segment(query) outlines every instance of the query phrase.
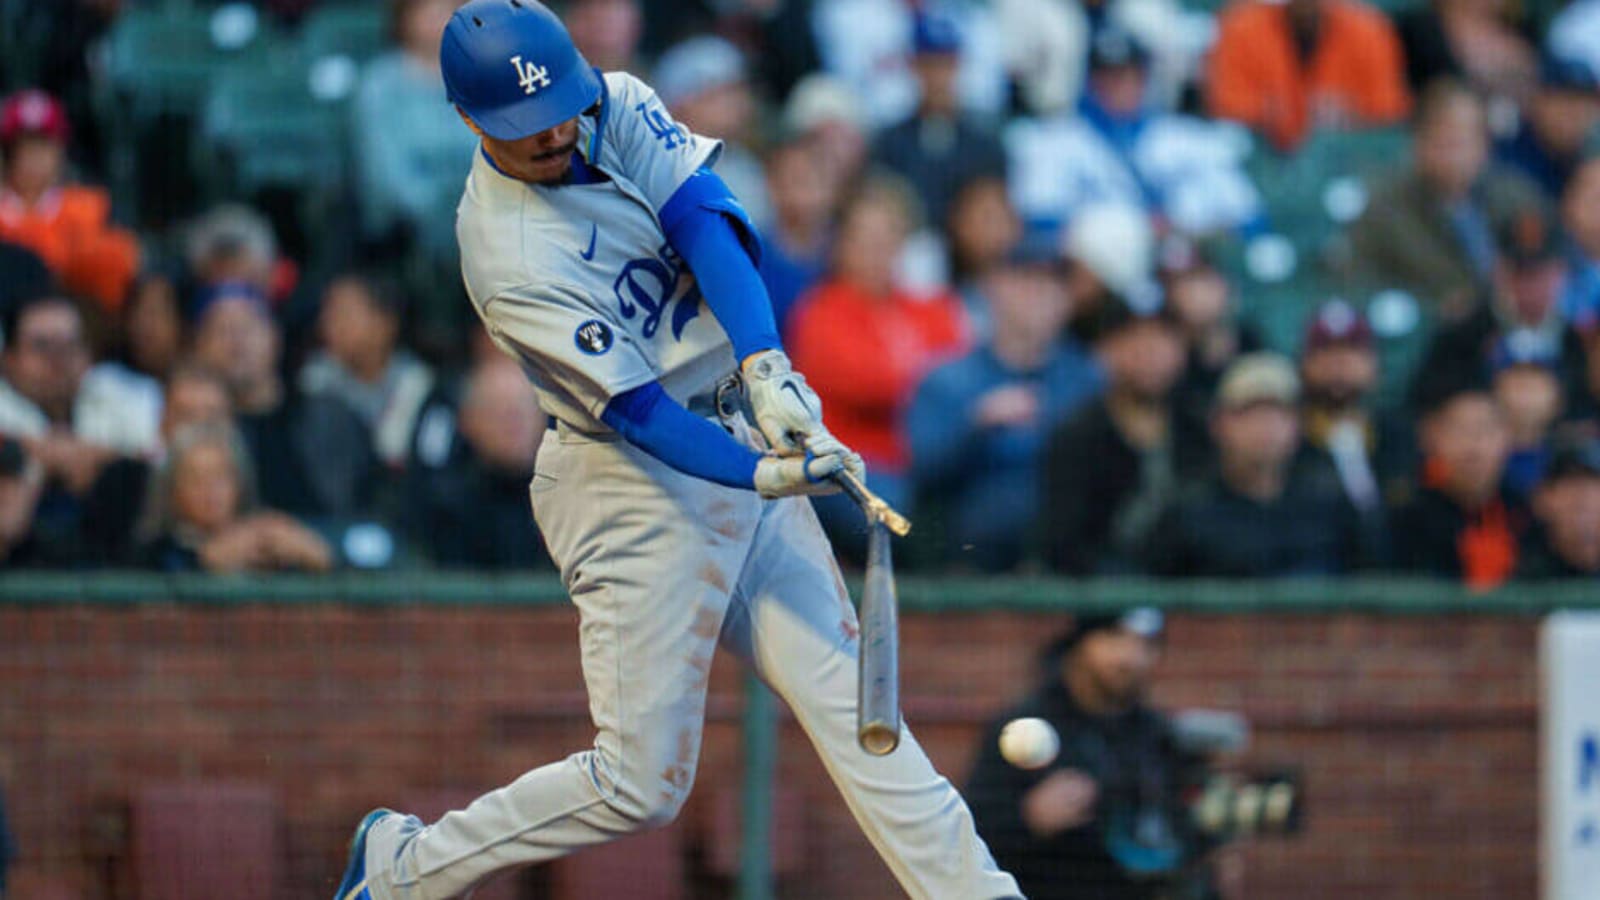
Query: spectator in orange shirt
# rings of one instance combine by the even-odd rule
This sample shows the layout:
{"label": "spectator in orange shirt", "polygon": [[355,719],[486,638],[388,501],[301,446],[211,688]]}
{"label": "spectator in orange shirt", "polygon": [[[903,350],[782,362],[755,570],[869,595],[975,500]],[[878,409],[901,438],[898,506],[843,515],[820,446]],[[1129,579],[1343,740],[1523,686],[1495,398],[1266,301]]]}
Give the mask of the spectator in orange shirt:
{"label": "spectator in orange shirt", "polygon": [[1289,0],[1284,4],[1261,0],[1237,0],[1219,16],[1217,37],[1207,72],[1210,112],[1220,117],[1239,120],[1265,135],[1282,150],[1292,150],[1314,129],[1381,125],[1396,122],[1408,114],[1412,102],[1405,83],[1403,52],[1393,25],[1381,12],[1357,0]]}
{"label": "spectator in orange shirt", "polygon": [[118,310],[139,265],[139,250],[133,235],[110,224],[110,198],[103,189],[64,184],[69,126],[63,108],[51,95],[32,90],[15,93],[0,104],[0,166],[5,174],[0,186],[0,238],[29,248],[45,262],[68,291],[95,299],[108,313]]}
{"label": "spectator in orange shirt", "polygon": [[866,458],[871,486],[892,503],[905,503],[909,452],[901,430],[901,416],[921,378],[932,368],[962,352],[968,343],[968,325],[958,298],[946,291],[927,297],[913,295],[896,284],[895,270],[904,244],[919,218],[915,196],[898,177],[873,175],[847,201],[842,211],[829,276],[797,305],[791,320],[789,344],[796,368],[804,370],[822,400],[832,432]]}

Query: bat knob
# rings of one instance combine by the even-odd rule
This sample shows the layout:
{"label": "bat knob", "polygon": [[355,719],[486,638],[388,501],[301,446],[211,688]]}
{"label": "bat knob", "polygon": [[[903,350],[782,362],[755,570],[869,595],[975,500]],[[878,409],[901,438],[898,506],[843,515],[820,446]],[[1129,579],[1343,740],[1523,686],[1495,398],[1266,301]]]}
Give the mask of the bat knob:
{"label": "bat knob", "polygon": [[897,748],[900,738],[899,729],[886,723],[878,722],[863,726],[858,735],[858,742],[864,751],[875,756],[885,756],[891,753]]}

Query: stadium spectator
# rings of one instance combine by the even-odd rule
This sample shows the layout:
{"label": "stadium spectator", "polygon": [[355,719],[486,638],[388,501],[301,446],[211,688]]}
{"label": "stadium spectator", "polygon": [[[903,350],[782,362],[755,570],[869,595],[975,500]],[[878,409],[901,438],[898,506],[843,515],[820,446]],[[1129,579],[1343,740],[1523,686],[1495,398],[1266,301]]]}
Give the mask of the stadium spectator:
{"label": "stadium spectator", "polygon": [[1600,0],[1573,0],[1551,19],[1546,32],[1546,48],[1550,56],[1564,61],[1581,63],[1600,78]]}
{"label": "stadium spectator", "polygon": [[214,573],[285,570],[328,571],[334,562],[330,548],[316,534],[282,513],[257,510],[250,458],[234,429],[224,424],[206,423],[187,426],[176,433],[167,456],[156,473],[145,520],[141,524],[142,547],[138,554],[147,567],[167,571],[204,571]]}
{"label": "stadium spectator", "polygon": [[1560,294],[1565,273],[1562,246],[1556,224],[1541,204],[1512,213],[1500,223],[1496,234],[1497,256],[1492,273],[1492,293],[1487,303],[1480,302],[1466,318],[1447,325],[1436,334],[1426,354],[1414,389],[1427,390],[1430,381],[1469,380],[1481,377],[1496,343],[1510,332],[1531,332],[1554,353],[1564,389],[1582,385],[1585,365],[1582,339],[1561,315]]}
{"label": "stadium spectator", "polygon": [[1071,222],[1080,211],[1095,204],[1117,203],[1146,209],[1151,215],[1192,233],[1240,227],[1261,217],[1259,196],[1241,167],[1249,151],[1249,142],[1239,126],[1166,113],[1150,102],[1148,51],[1127,31],[1108,25],[1096,34],[1090,47],[1088,84],[1073,115],[1041,120],[1022,120],[1007,129],[1006,140],[1012,166],[1013,200],[1031,227],[1054,229]]}
{"label": "stadium spectator", "polygon": [[1518,570],[1519,578],[1594,578],[1600,575],[1600,441],[1589,437],[1556,448],[1546,473],[1534,496],[1532,507],[1536,521]]}
{"label": "stadium spectator", "polygon": [[217,373],[190,363],[180,363],[173,368],[165,383],[165,396],[160,425],[161,451],[156,458],[121,457],[111,462],[99,474],[85,499],[81,531],[84,558],[95,563],[109,565],[136,561],[134,536],[149,498],[151,475],[166,454],[179,430],[197,424],[228,425],[232,423],[232,407],[226,382]]}
{"label": "stadium spectator", "polygon": [[1446,319],[1460,319],[1477,304],[1490,281],[1495,261],[1494,230],[1504,218],[1539,201],[1539,188],[1515,170],[1489,163],[1490,138],[1484,101],[1460,81],[1446,80],[1433,83],[1419,96],[1415,119],[1412,165],[1373,188],[1371,204],[1352,229],[1355,264],[1372,283],[1407,289]]}
{"label": "stadium spectator", "polygon": [[198,293],[202,293],[219,285],[237,283],[248,285],[274,305],[284,300],[293,287],[296,277],[289,262],[280,258],[277,239],[267,219],[249,207],[233,204],[224,204],[207,211],[190,224],[185,235],[184,250],[190,276]]}
{"label": "stadium spectator", "polygon": [[[965,791],[979,829],[997,859],[1031,900],[1145,900],[1163,896],[1216,897],[1209,870],[1196,857],[1210,845],[1196,831],[1185,794],[1204,778],[1195,758],[1179,751],[1168,719],[1149,705],[1150,683],[1161,657],[1164,634],[1163,614],[1148,607],[1119,614],[1083,615],[1044,651],[1033,693],[985,727],[974,768]],[[1007,723],[1020,718],[1041,718],[1053,726],[1060,739],[1060,754],[1042,769],[1028,770],[1009,763],[999,751],[999,733]],[[1169,894],[1175,878],[1188,885]],[[1187,878],[1176,874],[1191,866],[1195,871]]]}
{"label": "stadium spectator", "polygon": [[335,399],[355,413],[367,430],[369,442],[380,460],[392,468],[403,468],[420,408],[434,385],[433,370],[399,343],[403,310],[398,286],[375,276],[347,273],[334,279],[325,290],[317,328],[322,346],[298,372],[298,389],[307,396]]}
{"label": "stadium spectator", "polygon": [[963,38],[954,21],[941,15],[923,12],[915,15],[912,66],[919,89],[918,107],[911,115],[879,132],[870,154],[875,164],[897,173],[917,186],[930,222],[945,223],[953,198],[962,184],[981,175],[1004,174],[1005,153],[994,130],[962,111],[957,83]]}
{"label": "stadium spectator", "polygon": [[1362,127],[1397,122],[1409,112],[1411,99],[1405,83],[1403,52],[1393,26],[1381,12],[1358,0],[1288,0],[1287,4],[1259,0],[1235,0],[1218,15],[1218,32],[1207,69],[1208,107],[1215,116],[1240,121],[1266,136],[1281,150],[1294,150],[1313,129]]}
{"label": "stadium spectator", "polygon": [[786,333],[790,314],[798,300],[820,280],[825,272],[837,196],[833,179],[826,173],[825,164],[806,139],[790,139],[770,149],[766,162],[767,185],[773,208],[772,224],[762,232],[763,244],[759,270],[772,302],[776,321]]}
{"label": "stadium spectator", "polygon": [[865,458],[873,488],[892,502],[906,502],[909,451],[901,430],[901,418],[917,384],[936,365],[964,351],[968,338],[967,324],[958,299],[948,293],[928,298],[913,296],[897,284],[895,269],[906,239],[919,219],[914,195],[906,185],[893,176],[879,175],[871,177],[846,203],[840,217],[830,276],[797,306],[791,318],[789,347],[797,369],[805,371],[823,402],[831,431]]}
{"label": "stadium spectator", "polygon": [[[0,564],[12,569],[49,564],[53,562],[34,529],[35,514],[45,487],[44,469],[31,458],[20,441],[8,435],[0,434]],[[2,821],[0,821],[0,870],[4,870],[6,845]],[[4,878],[0,877],[0,888]]]}
{"label": "stadium spectator", "polygon": [[[1022,223],[1010,200],[1006,180],[996,175],[984,175],[973,178],[958,187],[943,223],[952,283],[964,295],[988,273],[1005,260],[1023,237]],[[979,318],[984,316],[978,303],[968,302],[968,311]]]}
{"label": "stadium spectator", "polygon": [[200,295],[195,313],[194,361],[219,373],[227,382],[241,435],[251,458],[272,461],[259,472],[262,503],[296,515],[348,516],[359,512],[367,503],[377,468],[365,427],[355,413],[335,398],[308,396],[286,389],[280,371],[283,337],[261,294],[247,283],[224,283]]}
{"label": "stadium spectator", "polygon": [[155,450],[160,409],[160,388],[150,390],[93,363],[81,310],[72,300],[48,294],[11,306],[0,325],[6,340],[0,362],[0,431],[23,439],[51,476],[60,477],[80,490],[87,486],[98,466],[115,454],[146,455]]}
{"label": "stadium spectator", "polygon": [[1573,326],[1586,335],[1600,334],[1600,156],[1592,156],[1580,165],[1569,182],[1562,199],[1563,223],[1571,240],[1568,269],[1561,305],[1563,315]]}
{"label": "stadium spectator", "polygon": [[1177,390],[1177,404],[1198,420],[1209,415],[1214,393],[1223,372],[1239,355],[1259,349],[1260,341],[1251,329],[1240,321],[1236,307],[1233,284],[1215,265],[1207,248],[1199,242],[1175,232],[1160,242],[1156,256],[1161,289],[1186,342],[1188,363]]}
{"label": "stadium spectator", "polygon": [[604,72],[619,71],[644,72],[637,56],[643,37],[644,17],[639,0],[557,0],[552,6],[565,24],[575,44],[589,63]]}
{"label": "stadium spectator", "polygon": [[1542,64],[1539,85],[1523,108],[1518,129],[1496,147],[1496,156],[1510,165],[1518,168],[1540,185],[1549,197],[1559,197],[1593,137],[1600,129],[1600,74],[1585,64],[1548,56]]}
{"label": "stadium spectator", "polygon": [[1182,336],[1170,313],[1159,306],[1134,306],[1113,298],[1096,314],[1094,350],[1108,379],[1104,396],[1080,410],[1053,433],[1044,452],[1038,532],[1046,563],[1055,571],[1078,575],[1127,572],[1176,490],[1180,479],[1202,471],[1206,456],[1204,423],[1191,420],[1174,406],[1172,392],[1182,374],[1185,358]]}
{"label": "stadium spectator", "polygon": [[1404,417],[1375,412],[1369,403],[1379,382],[1380,362],[1371,326],[1361,312],[1343,300],[1334,299],[1321,305],[1313,316],[1304,337],[1299,368],[1302,386],[1302,431],[1306,445],[1330,459],[1345,497],[1370,527],[1381,528],[1386,507],[1409,496],[1415,467],[1415,449],[1410,424]]}
{"label": "stadium spectator", "polygon": [[133,284],[121,312],[120,345],[117,349],[117,365],[128,372],[163,382],[177,362],[186,345],[185,323],[175,280],[164,272],[151,271],[140,275]]}
{"label": "stadium spectator", "polygon": [[738,48],[723,38],[704,34],[671,47],[658,61],[651,82],[663,104],[678,122],[695,133],[725,142],[715,167],[759,229],[767,227],[772,213],[761,163],[750,148],[754,134],[756,105],[747,76],[745,59]]}
{"label": "stadium spectator", "polygon": [[1538,75],[1538,51],[1512,22],[1506,0],[1434,0],[1425,6],[1401,10],[1394,18],[1405,54],[1407,82],[1415,94],[1439,77],[1463,80],[1495,104],[1517,104],[1532,90]]}
{"label": "stadium spectator", "polygon": [[1505,415],[1511,448],[1505,465],[1504,486],[1507,494],[1520,503],[1526,503],[1543,477],[1549,458],[1549,440],[1551,431],[1564,410],[1563,387],[1556,368],[1559,361],[1554,349],[1535,332],[1513,331],[1501,337],[1490,352],[1491,388]]}
{"label": "stadium spectator", "polygon": [[8,96],[0,106],[0,238],[27,247],[39,256],[68,290],[95,300],[105,311],[117,310],[139,265],[139,247],[134,236],[110,223],[110,197],[103,189],[67,183],[66,148],[70,130],[64,109],[50,94],[30,90]]}
{"label": "stadium spectator", "polygon": [[1095,330],[1103,310],[1119,301],[1133,304],[1140,309],[1158,306],[1159,290],[1154,280],[1155,239],[1149,218],[1138,208],[1122,202],[1090,205],[1075,216],[1064,237],[1062,251],[1067,263],[1067,283],[1073,306],[1072,334],[1084,344],[1094,344]]}
{"label": "stadium spectator", "polygon": [[467,378],[458,414],[454,418],[444,407],[424,418],[417,446],[418,454],[410,467],[412,531],[431,549],[434,562],[442,566],[496,569],[527,569],[549,565],[528,504],[529,480],[547,424],[531,385],[515,363],[497,353],[477,362]]}
{"label": "stadium spectator", "polygon": [[1443,381],[1424,399],[1419,437],[1423,458],[1419,493],[1408,503],[1395,510],[1391,517],[1395,563],[1400,569],[1460,580],[1473,589],[1492,589],[1513,575],[1518,563],[1519,543],[1527,527],[1526,512],[1504,496],[1501,487],[1510,441],[1504,409],[1482,381]]}
{"label": "stadium spectator", "polygon": [[1073,342],[1059,337],[1071,310],[1052,244],[1021,245],[1009,261],[982,277],[982,299],[992,318],[987,338],[968,355],[933,370],[918,388],[907,414],[907,434],[919,496],[937,498],[946,523],[947,553],[942,558],[956,565],[988,571],[1004,571],[1020,564],[1034,528],[1040,457],[1045,440],[1054,428],[1099,391],[1103,377],[1091,357]]}
{"label": "stadium spectator", "polygon": [[1600,435],[1600,332],[1591,332],[1584,338],[1585,354],[1585,366],[1584,377],[1580,384],[1569,385],[1567,409],[1567,420],[1580,427],[1587,427],[1593,434]]}
{"label": "stadium spectator", "polygon": [[47,266],[32,250],[0,238],[0,316],[14,303],[49,293],[54,290],[54,279]]}
{"label": "stadium spectator", "polygon": [[351,107],[353,152],[359,179],[362,232],[368,242],[401,254],[414,247],[435,258],[453,259],[455,249],[454,210],[477,143],[474,134],[461,127],[455,110],[448,104],[439,65],[439,48],[444,29],[458,3],[453,0],[399,0],[390,5],[390,32],[395,48],[365,64]]}
{"label": "stadium spectator", "polygon": [[811,150],[817,157],[828,184],[828,195],[840,199],[861,173],[869,150],[866,119],[861,100],[842,82],[826,74],[814,73],[801,80],[788,97],[782,115],[782,127],[789,136],[806,139]]}
{"label": "stadium spectator", "polygon": [[1335,480],[1324,476],[1322,459],[1313,458],[1296,465],[1300,449],[1298,380],[1290,361],[1268,352],[1239,357],[1228,369],[1219,385],[1211,426],[1217,461],[1215,474],[1187,490],[1171,505],[1151,536],[1143,562],[1148,571],[1165,576],[1234,577],[1330,576],[1349,572],[1361,563],[1364,544],[1359,518]]}

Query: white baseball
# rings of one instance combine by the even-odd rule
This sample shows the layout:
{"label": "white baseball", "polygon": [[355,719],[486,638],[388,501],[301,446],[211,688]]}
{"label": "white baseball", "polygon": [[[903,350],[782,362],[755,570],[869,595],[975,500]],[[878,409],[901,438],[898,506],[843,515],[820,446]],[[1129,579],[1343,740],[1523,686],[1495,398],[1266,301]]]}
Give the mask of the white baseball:
{"label": "white baseball", "polygon": [[1012,720],[1002,727],[999,737],[999,748],[1004,759],[1016,767],[1027,770],[1036,770],[1049,765],[1056,757],[1060,748],[1059,736],[1054,727],[1044,719],[1031,717]]}

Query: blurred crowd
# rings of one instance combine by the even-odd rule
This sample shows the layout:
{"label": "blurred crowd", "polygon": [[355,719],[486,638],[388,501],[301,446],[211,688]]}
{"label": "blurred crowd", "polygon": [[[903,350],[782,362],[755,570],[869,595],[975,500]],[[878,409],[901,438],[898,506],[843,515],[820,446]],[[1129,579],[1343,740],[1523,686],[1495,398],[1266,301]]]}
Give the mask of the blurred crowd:
{"label": "blurred crowd", "polygon": [[[1374,5],[1345,0],[570,0],[554,3],[592,64],[642,74],[682,124],[727,142],[719,169],[763,231],[761,266],[790,353],[821,395],[834,433],[865,456],[874,488],[919,521],[904,564],[944,570],[1241,577],[1416,571],[1488,589],[1513,578],[1600,575],[1600,0],[1543,5],[1461,0]],[[546,565],[526,489],[546,420],[516,365],[493,350],[472,321],[455,266],[454,207],[476,143],[445,101],[436,48],[454,0],[65,0],[0,4],[0,556],[8,566],[228,571],[408,567],[537,568]],[[861,553],[859,518],[845,501],[817,503],[844,556]]]}

